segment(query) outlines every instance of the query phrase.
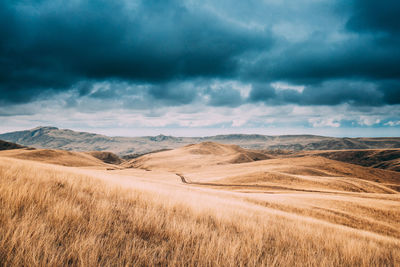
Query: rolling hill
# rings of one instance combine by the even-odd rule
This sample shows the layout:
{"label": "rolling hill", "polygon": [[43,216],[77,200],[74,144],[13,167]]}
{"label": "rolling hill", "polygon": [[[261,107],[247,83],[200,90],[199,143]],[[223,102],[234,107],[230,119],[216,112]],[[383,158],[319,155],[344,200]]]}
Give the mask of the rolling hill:
{"label": "rolling hill", "polygon": [[210,142],[199,143],[168,151],[148,154],[137,158],[123,164],[124,167],[142,168],[149,171],[160,170],[176,173],[186,183],[230,188],[258,190],[273,188],[284,190],[315,191],[336,191],[382,193],[396,193],[400,188],[400,173],[360,166],[330,159],[316,155],[307,155],[284,158],[276,158],[272,156],[241,148],[234,145],[226,145]]}
{"label": "rolling hill", "polygon": [[0,151],[0,156],[4,157],[27,160],[65,166],[76,167],[106,167],[110,165],[107,163],[118,164],[122,162],[117,156],[109,152],[77,152],[60,150],[46,149],[20,149],[6,150]]}
{"label": "rolling hill", "polygon": [[311,155],[319,156],[339,161],[344,162],[350,163],[362,166],[390,170],[400,172],[400,149],[364,149],[362,150],[358,149],[356,150],[338,150],[316,151],[308,151],[292,154],[296,156]]}
{"label": "rolling hill", "polygon": [[[0,221],[4,222],[0,230],[0,255],[0,264],[14,266],[22,265],[31,266],[40,258],[39,265],[113,265],[118,259],[118,264],[145,265],[149,262],[153,265],[224,265],[228,259],[230,265],[246,265],[250,260],[255,266],[274,265],[279,260],[279,265],[332,266],[397,266],[400,262],[400,173],[352,164],[327,158],[317,154],[333,151],[321,151],[270,155],[232,145],[210,142],[202,142],[171,150],[152,153],[121,163],[117,155],[107,152],[81,152],[47,149],[17,149],[0,151],[0,198],[5,208],[0,210]],[[382,160],[391,158],[381,155]]]}
{"label": "rolling hill", "polygon": [[250,150],[244,149],[236,145],[228,145],[211,142],[202,142],[204,143],[187,145],[177,149],[148,154],[134,159],[124,164],[124,166],[129,167],[148,169],[162,169],[172,171],[181,171],[187,169],[199,168],[213,165],[234,164],[268,159],[273,158],[265,154]]}
{"label": "rolling hill", "polygon": [[3,150],[18,149],[25,147],[14,143],[13,143],[1,140],[0,141],[0,150]]}
{"label": "rolling hill", "polygon": [[39,127],[29,130],[13,132],[0,134],[0,139],[20,144],[37,148],[56,149],[79,151],[110,151],[120,156],[132,154],[138,155],[161,149],[174,149],[185,145],[206,142],[217,142],[223,144],[234,144],[249,149],[255,149],[259,150],[264,149],[273,150],[282,149],[298,151],[305,150],[322,150],[353,149],[369,149],[400,148],[400,138],[396,137],[390,138],[341,138],[307,135],[288,135],[276,136],[236,134],[211,136],[205,137],[177,137],[160,135],[156,136],[130,137],[111,137],[103,135],[84,132],[78,132],[66,129],[59,129],[55,127]]}
{"label": "rolling hill", "polygon": [[[0,211],[1,227],[0,262],[2,266],[123,266],[127,265],[198,266],[248,266],[398,266],[400,262],[400,226],[399,195],[391,192],[374,193],[341,191],[284,190],[276,187],[253,189],[248,185],[231,186],[206,184],[184,183],[167,173],[155,173],[130,169],[111,171],[88,167],[67,167],[1,157],[0,164],[0,198],[3,207]],[[243,167],[249,164],[268,162],[273,160],[213,166],[221,168]],[[229,183],[251,183],[242,179],[237,181],[230,178]]]}

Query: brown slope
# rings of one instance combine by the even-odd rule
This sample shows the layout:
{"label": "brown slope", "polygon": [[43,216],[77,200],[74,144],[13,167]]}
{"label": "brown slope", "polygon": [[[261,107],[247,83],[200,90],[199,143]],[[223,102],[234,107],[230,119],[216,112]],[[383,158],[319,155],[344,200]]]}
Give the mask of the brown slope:
{"label": "brown slope", "polygon": [[395,193],[400,190],[400,173],[355,165],[327,159],[322,157],[310,156],[293,158],[283,158],[240,164],[223,165],[213,166],[199,170],[186,170],[182,174],[188,181],[208,185],[221,186],[231,189],[266,190],[281,190],[313,192],[328,191],[360,192],[373,193]]}
{"label": "brown slope", "polygon": [[0,151],[0,157],[7,157],[41,162],[54,164],[58,165],[76,167],[99,166],[104,167],[108,165],[101,160],[93,156],[86,153],[66,151],[62,150],[40,149],[31,150],[29,149],[17,149],[11,150]]}
{"label": "brown slope", "polygon": [[367,167],[371,167],[375,168],[386,169],[394,171],[400,171],[400,149],[368,149],[366,150],[344,150],[334,151],[312,152],[307,152],[304,154],[311,154],[321,156],[326,158],[344,162],[349,163],[355,164]]}
{"label": "brown slope", "polygon": [[188,145],[177,149],[155,153],[148,154],[132,160],[124,166],[148,169],[162,169],[172,171],[180,171],[184,169],[193,169],[216,165],[233,164],[251,162],[261,160],[271,159],[273,157],[256,151],[244,149],[236,145],[227,145],[211,142],[202,142],[204,143]]}
{"label": "brown slope", "polygon": [[0,141],[0,150],[3,150],[18,149],[25,147],[14,143],[13,143],[1,140]]}
{"label": "brown slope", "polygon": [[115,164],[120,164],[123,162],[121,158],[120,158],[115,154],[111,152],[97,151],[92,151],[90,152],[85,152],[88,154],[104,162],[104,163]]}

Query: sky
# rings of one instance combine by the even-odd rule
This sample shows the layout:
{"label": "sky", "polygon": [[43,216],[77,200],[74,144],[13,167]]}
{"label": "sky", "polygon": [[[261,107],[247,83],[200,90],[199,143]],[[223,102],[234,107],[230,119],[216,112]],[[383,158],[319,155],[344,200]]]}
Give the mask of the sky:
{"label": "sky", "polygon": [[199,136],[234,133],[283,134],[317,134],[331,136],[400,136],[400,5],[399,0],[262,0],[235,1],[231,0],[123,0],[119,1],[85,0],[1,0],[0,5],[0,132],[28,129],[43,125],[114,135],[134,136],[165,134],[179,136]]}

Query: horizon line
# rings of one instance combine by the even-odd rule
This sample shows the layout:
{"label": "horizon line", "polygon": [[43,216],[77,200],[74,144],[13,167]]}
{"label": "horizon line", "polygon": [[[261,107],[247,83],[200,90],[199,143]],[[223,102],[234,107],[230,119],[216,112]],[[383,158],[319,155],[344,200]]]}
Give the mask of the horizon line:
{"label": "horizon line", "polygon": [[[314,136],[332,138],[399,138],[399,136],[393,135],[382,135],[384,136],[372,135],[374,136],[368,135],[361,136],[355,135],[330,135],[300,132],[285,134],[271,134],[256,132],[247,132],[239,131],[245,129],[249,130],[253,129],[258,131],[263,130],[268,130],[265,128],[245,128],[235,132],[216,133],[207,135],[176,135],[164,132],[170,130],[192,130],[199,129],[204,130],[208,129],[208,130],[212,129],[214,132],[220,130],[229,130],[226,128],[221,129],[219,128],[151,128],[134,128],[128,131],[141,129],[142,130],[160,131],[156,134],[129,135],[109,134],[105,133],[104,128],[102,132],[102,130],[83,129],[79,127],[75,128],[65,128],[57,126],[47,125],[42,126],[40,125],[32,128],[27,127],[27,128],[14,128],[15,130],[10,129],[3,131],[0,130],[0,134],[4,134],[16,132],[27,131],[31,131],[36,129],[45,128],[53,128],[59,130],[69,130],[75,132],[81,132],[93,134],[103,135],[109,137],[122,137],[131,138],[165,136],[169,137],[182,138],[203,138],[219,136],[230,136],[234,135],[255,136],[267,136],[271,137],[286,136]],[[121,127],[120,130],[128,130],[125,128]],[[296,129],[290,128],[291,132]],[[117,128],[109,128],[111,129],[115,130]],[[231,130],[232,128],[228,129]]]}

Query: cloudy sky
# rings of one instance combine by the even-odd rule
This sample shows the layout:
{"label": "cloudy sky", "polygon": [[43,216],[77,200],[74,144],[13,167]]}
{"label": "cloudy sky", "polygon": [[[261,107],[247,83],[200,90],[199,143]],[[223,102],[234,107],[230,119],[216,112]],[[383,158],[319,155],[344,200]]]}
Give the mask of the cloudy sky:
{"label": "cloudy sky", "polygon": [[0,132],[24,129],[44,125],[116,135],[130,136],[164,134],[192,136],[226,133],[296,134],[305,133],[339,136],[400,136],[400,1],[396,0],[263,0],[234,1],[230,0],[124,0],[119,1],[93,0],[36,0],[1,0],[0,5]]}

